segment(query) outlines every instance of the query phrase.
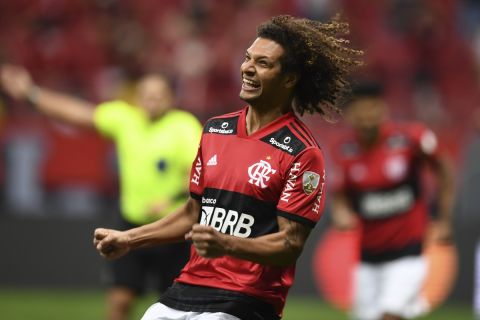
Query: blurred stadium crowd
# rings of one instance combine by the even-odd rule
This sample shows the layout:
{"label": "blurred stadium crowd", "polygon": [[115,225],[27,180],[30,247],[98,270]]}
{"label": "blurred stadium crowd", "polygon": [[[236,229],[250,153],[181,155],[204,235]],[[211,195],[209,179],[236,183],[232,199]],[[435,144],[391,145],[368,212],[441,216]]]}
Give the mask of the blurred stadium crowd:
{"label": "blurred stadium crowd", "polygon": [[[480,107],[480,5],[477,0],[281,0],[66,0],[0,1],[0,61],[22,65],[31,71],[36,81],[41,85],[67,92],[99,102],[120,97],[130,99],[133,81],[145,72],[158,71],[168,75],[174,83],[178,105],[192,112],[203,120],[212,115],[239,109],[242,105],[238,97],[240,82],[239,66],[248,43],[254,38],[256,25],[273,15],[286,14],[321,19],[340,11],[351,24],[353,44],[366,50],[367,71],[384,83],[392,116],[398,119],[417,119],[425,122],[436,131],[460,164],[468,140],[473,134],[472,114]],[[116,191],[116,172],[114,151],[110,143],[93,132],[84,131],[56,123],[39,115],[28,104],[15,102],[2,95],[0,102],[0,146],[3,156],[0,161],[0,183],[5,195],[3,205],[12,212],[38,214],[43,212],[82,215],[96,214],[106,199],[114,198]],[[317,118],[309,118],[310,127],[316,129],[318,141],[327,149],[336,129]]]}

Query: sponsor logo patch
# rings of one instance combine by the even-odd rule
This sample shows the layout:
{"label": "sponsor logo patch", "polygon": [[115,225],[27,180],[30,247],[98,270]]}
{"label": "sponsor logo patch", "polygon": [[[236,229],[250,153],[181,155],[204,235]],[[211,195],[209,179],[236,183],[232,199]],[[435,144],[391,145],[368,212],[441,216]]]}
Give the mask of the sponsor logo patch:
{"label": "sponsor logo patch", "polygon": [[233,133],[233,129],[228,129],[230,130],[225,129],[221,129],[210,127],[208,131],[209,131],[209,133],[227,134],[231,134]]}
{"label": "sponsor logo patch", "polygon": [[234,117],[228,118],[222,118],[210,119],[207,123],[205,127],[203,132],[205,133],[209,133],[227,135],[235,134],[237,129],[237,124],[238,116]]}
{"label": "sponsor logo patch", "polygon": [[309,171],[305,171],[303,175],[302,181],[303,183],[303,189],[306,194],[309,195],[315,191],[319,184],[320,178],[319,174]]}
{"label": "sponsor logo patch", "polygon": [[[252,232],[252,228],[255,222],[255,219],[252,215],[235,211],[220,207],[207,206],[203,205],[199,224],[212,226],[216,230],[225,234],[229,234],[237,237],[246,238],[250,236]],[[205,202],[216,203],[216,199],[206,199]]]}
{"label": "sponsor logo patch", "polygon": [[291,139],[290,137],[286,137],[284,141],[284,144],[281,143],[276,140],[274,139],[276,138],[271,137],[269,141],[269,143],[289,153],[293,153],[294,149],[290,146],[288,146],[288,143],[290,143]]}
{"label": "sponsor logo patch", "polygon": [[202,204],[216,204],[216,201],[218,201],[214,198],[206,198],[202,196]]}
{"label": "sponsor logo patch", "polygon": [[415,201],[415,196],[413,190],[407,186],[403,186],[393,190],[382,192],[375,192],[367,193],[361,198],[360,205],[360,211],[363,216],[368,219],[383,218],[403,213],[411,209]]}

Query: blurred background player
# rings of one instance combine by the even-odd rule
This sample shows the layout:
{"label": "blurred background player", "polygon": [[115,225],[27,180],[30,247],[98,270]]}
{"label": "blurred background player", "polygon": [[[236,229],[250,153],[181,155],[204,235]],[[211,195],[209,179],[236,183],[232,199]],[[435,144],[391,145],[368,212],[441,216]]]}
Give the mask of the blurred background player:
{"label": "blurred background player", "polygon": [[438,182],[438,215],[436,219],[435,241],[451,242],[451,225],[454,188],[451,169],[445,156],[441,155],[435,134],[421,123],[395,123],[386,119],[386,109],[381,85],[374,82],[364,82],[354,87],[352,100],[347,104],[346,119],[353,129],[335,146],[334,157],[337,171],[335,191],[332,204],[332,218],[334,226],[343,230],[359,227],[361,233],[360,262],[355,271],[353,318],[360,320],[393,320],[413,318],[427,311],[429,306],[420,299],[420,292],[427,270],[427,266],[422,255],[422,247],[429,220],[429,205],[426,198],[422,193],[421,176],[425,165],[430,165]]}
{"label": "blurred background player", "polygon": [[[15,98],[30,101],[38,110],[46,115],[73,125],[95,129],[115,142],[119,159],[121,211],[118,229],[128,229],[160,219],[184,202],[188,195],[188,179],[190,167],[197,151],[201,128],[199,121],[190,113],[173,108],[174,99],[168,80],[159,74],[149,74],[140,79],[137,86],[135,106],[120,100],[102,103],[96,106],[92,103],[38,86],[32,80],[31,76],[24,68],[5,64],[1,69],[1,83],[8,94]],[[147,280],[155,279],[154,286],[162,292],[169,286],[187,260],[189,249],[186,244],[174,244],[159,248],[139,250],[112,263],[112,286],[108,293],[107,302],[107,319],[112,320],[120,320],[128,318],[135,297],[146,289]]]}

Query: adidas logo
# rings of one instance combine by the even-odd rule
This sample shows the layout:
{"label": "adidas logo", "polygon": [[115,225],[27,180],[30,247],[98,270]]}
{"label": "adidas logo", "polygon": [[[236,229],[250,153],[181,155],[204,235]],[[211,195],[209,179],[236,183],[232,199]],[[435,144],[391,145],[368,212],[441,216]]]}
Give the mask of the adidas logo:
{"label": "adidas logo", "polygon": [[217,164],[217,156],[216,154],[208,160],[207,165],[208,166],[216,166]]}

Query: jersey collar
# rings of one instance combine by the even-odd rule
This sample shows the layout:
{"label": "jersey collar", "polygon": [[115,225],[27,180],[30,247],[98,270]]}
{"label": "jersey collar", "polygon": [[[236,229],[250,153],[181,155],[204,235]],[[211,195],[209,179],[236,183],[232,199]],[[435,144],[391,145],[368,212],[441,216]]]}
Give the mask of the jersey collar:
{"label": "jersey collar", "polygon": [[238,122],[237,136],[242,138],[253,139],[258,139],[275,131],[286,125],[291,119],[295,117],[293,110],[277,118],[263,127],[256,131],[250,135],[247,135],[246,124],[246,116],[249,108],[248,104],[247,106],[243,108],[242,112],[240,114]]}

